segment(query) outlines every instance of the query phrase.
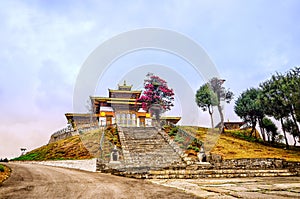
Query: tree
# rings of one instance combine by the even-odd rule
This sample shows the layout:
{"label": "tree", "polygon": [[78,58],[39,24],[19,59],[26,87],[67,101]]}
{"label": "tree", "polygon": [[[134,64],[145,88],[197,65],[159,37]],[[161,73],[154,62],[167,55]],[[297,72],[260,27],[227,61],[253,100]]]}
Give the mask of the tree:
{"label": "tree", "polygon": [[217,95],[213,92],[208,83],[206,83],[199,88],[196,93],[196,98],[195,100],[197,104],[202,110],[203,111],[208,111],[210,115],[211,122],[212,128],[214,128],[214,124],[212,115],[213,113],[213,106],[217,106],[218,104],[218,102]]}
{"label": "tree", "polygon": [[296,109],[295,113],[297,121],[298,122],[300,123],[300,95],[298,99],[298,100],[295,105],[295,111]]}
{"label": "tree", "polygon": [[[237,115],[241,118],[243,119],[243,121],[251,125],[251,130],[250,137],[254,133],[256,129],[256,125],[259,118],[263,118],[264,113],[263,109],[259,100],[260,90],[254,88],[250,88],[241,94],[235,102],[234,110]],[[264,134],[263,137],[264,139]]]}
{"label": "tree", "polygon": [[174,98],[174,94],[173,89],[168,88],[167,83],[167,82],[159,77],[152,74],[153,73],[148,73],[145,80],[144,81],[144,90],[142,94],[138,100],[137,98],[137,102],[141,102],[142,103],[142,107],[145,111],[149,111],[153,114],[154,114],[157,120],[159,120],[160,114],[163,112],[170,110],[175,105],[173,104]]}
{"label": "tree", "polygon": [[286,118],[289,116],[290,112],[289,102],[285,91],[285,81],[282,75],[278,74],[276,75],[272,75],[271,79],[268,80],[259,85],[262,91],[262,95],[261,100],[263,106],[264,106],[266,114],[273,117],[281,122],[282,129],[284,136],[286,147],[289,148],[288,140],[286,135],[286,131],[283,122],[284,124],[284,118]]}
{"label": "tree", "polygon": [[293,137],[294,141],[294,145],[295,147],[297,142],[296,139],[298,136],[299,138],[298,130],[294,123],[294,121],[293,121],[289,118],[287,118],[284,123],[284,127],[286,131],[286,132],[290,133]]}
{"label": "tree", "polygon": [[209,82],[209,84],[214,93],[216,94],[217,98],[217,106],[220,116],[221,120],[220,125],[220,129],[223,129],[224,118],[223,111],[221,104],[221,102],[225,101],[226,103],[230,103],[230,102],[233,98],[233,92],[229,91],[229,89],[227,90],[222,86],[225,80],[214,77]]}
{"label": "tree", "polygon": [[268,139],[269,144],[270,142],[270,137],[272,138],[271,141],[273,144],[275,141],[275,139],[278,134],[276,125],[268,118],[266,117],[264,117],[262,121],[262,126],[266,131]]}
{"label": "tree", "polygon": [[295,67],[295,68],[289,71],[284,78],[285,82],[284,83],[284,88],[283,86],[285,93],[287,103],[288,101],[288,106],[290,111],[290,115],[292,120],[291,126],[292,124],[295,132],[294,132],[299,138],[300,134],[300,130],[297,121],[299,122],[300,118],[299,119],[300,109],[300,67]]}

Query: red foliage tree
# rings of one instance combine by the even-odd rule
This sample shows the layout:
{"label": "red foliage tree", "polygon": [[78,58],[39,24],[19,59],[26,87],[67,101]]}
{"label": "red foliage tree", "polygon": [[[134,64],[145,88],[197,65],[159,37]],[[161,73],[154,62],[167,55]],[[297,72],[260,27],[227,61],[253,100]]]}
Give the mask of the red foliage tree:
{"label": "red foliage tree", "polygon": [[174,106],[173,102],[174,100],[174,94],[173,89],[168,88],[167,83],[167,82],[159,77],[152,74],[153,73],[148,73],[146,77],[147,77],[144,81],[144,89],[145,89],[139,99],[137,99],[137,102],[141,102],[143,110],[148,111],[150,110],[150,112],[154,113],[157,119],[158,119],[160,113],[170,110],[172,106]]}

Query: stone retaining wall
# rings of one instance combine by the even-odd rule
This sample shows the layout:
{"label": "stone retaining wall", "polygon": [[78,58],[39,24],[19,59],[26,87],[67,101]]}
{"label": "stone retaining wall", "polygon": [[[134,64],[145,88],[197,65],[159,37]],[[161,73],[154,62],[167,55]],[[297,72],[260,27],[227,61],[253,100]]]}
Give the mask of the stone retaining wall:
{"label": "stone retaining wall", "polygon": [[91,159],[79,160],[66,160],[40,161],[33,161],[30,163],[52,166],[60,167],[77,169],[82,170],[94,172],[96,172],[96,163],[97,159],[95,158]]}
{"label": "stone retaining wall", "polygon": [[216,169],[233,169],[231,168],[240,169],[280,169],[285,168],[285,163],[286,161],[282,159],[270,158],[244,158],[242,159],[233,159],[223,160],[222,162],[213,164]]}
{"label": "stone retaining wall", "polygon": [[169,179],[176,178],[178,179],[183,178],[187,179],[200,178],[221,178],[244,177],[264,177],[287,176],[300,176],[300,162],[290,162],[283,159],[273,158],[254,158],[232,159],[224,160],[216,155],[209,154],[211,155],[210,159],[211,163],[195,163],[190,165],[172,166],[157,170],[151,170],[142,172],[113,170],[112,174],[134,178],[151,179]]}
{"label": "stone retaining wall", "polygon": [[287,169],[264,170],[245,170],[225,169],[218,170],[158,170],[160,171],[150,170],[149,172],[141,173],[134,173],[128,172],[114,173],[114,174],[123,176],[128,177],[142,179],[189,179],[210,178],[233,178],[240,177],[238,178],[245,177],[274,177],[279,176],[283,177],[292,176],[296,176],[298,173],[291,172]]}
{"label": "stone retaining wall", "polygon": [[233,159],[229,159],[223,160],[219,158],[215,158],[214,160],[213,158],[208,162],[210,162],[212,166],[216,169],[286,169],[299,168],[300,170],[300,162],[294,162],[286,161],[285,159],[275,158],[249,158]]}

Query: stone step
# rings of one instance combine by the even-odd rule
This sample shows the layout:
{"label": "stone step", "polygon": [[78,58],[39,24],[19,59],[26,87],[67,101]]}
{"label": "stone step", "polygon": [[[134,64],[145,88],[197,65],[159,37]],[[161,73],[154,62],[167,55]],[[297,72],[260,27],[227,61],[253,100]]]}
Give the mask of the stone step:
{"label": "stone step", "polygon": [[165,167],[170,165],[174,163],[180,162],[182,161],[178,154],[174,150],[155,128],[148,127],[142,128],[144,127],[122,127],[122,134],[124,135],[122,138],[122,144],[129,154],[126,155],[125,158],[126,163],[131,167]]}
{"label": "stone step", "polygon": [[296,176],[298,172],[290,172],[289,170],[285,169],[279,169],[275,170],[151,170],[146,173],[124,172],[117,173],[117,175],[126,176],[126,177],[154,179],[183,179],[202,178],[223,178],[246,177],[266,177],[289,176]]}

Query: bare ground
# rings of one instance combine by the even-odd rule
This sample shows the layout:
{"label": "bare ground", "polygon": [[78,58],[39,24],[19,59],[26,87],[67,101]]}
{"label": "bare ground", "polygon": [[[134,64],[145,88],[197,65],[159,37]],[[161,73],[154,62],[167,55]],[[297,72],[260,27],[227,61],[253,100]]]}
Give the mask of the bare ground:
{"label": "bare ground", "polygon": [[12,170],[10,178],[0,185],[0,198],[157,198],[170,198],[174,199],[178,198],[197,198],[197,197],[180,190],[155,184],[144,180],[139,180],[120,177],[107,174],[95,173],[81,171],[69,169],[45,166],[41,165],[21,163],[9,163],[8,165]]}

